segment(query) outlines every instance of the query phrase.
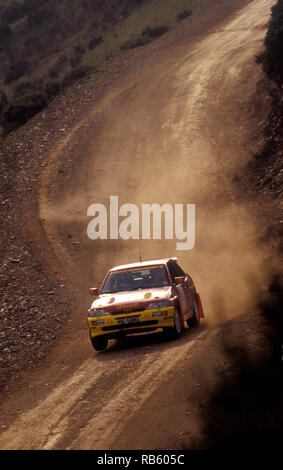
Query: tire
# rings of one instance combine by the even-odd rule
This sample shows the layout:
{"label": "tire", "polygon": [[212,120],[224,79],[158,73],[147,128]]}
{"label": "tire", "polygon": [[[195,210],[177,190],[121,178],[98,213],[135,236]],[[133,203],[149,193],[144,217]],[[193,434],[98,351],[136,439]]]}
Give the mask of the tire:
{"label": "tire", "polygon": [[174,308],[174,327],[172,328],[164,328],[164,332],[169,338],[176,339],[182,336],[183,332],[183,328],[181,320],[180,311],[180,309],[178,305],[176,304]]}
{"label": "tire", "polygon": [[193,315],[192,317],[187,320],[187,324],[189,328],[192,328],[197,326],[198,324],[199,326],[200,320],[199,314],[198,303],[196,297],[194,297]]}
{"label": "tire", "polygon": [[102,335],[104,336],[90,337],[93,348],[97,351],[102,351],[106,349],[108,344],[108,339],[106,335]]}

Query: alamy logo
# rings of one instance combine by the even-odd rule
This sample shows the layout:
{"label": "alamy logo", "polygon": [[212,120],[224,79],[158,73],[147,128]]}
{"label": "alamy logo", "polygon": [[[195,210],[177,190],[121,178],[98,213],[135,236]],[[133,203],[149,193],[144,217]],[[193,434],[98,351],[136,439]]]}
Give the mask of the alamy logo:
{"label": "alamy logo", "polygon": [[[139,208],[134,204],[128,203],[124,204],[119,208],[118,196],[110,196],[109,212],[109,216],[106,208],[103,204],[95,203],[89,206],[86,216],[94,218],[89,223],[87,229],[88,236],[91,240],[102,239],[108,239],[117,240],[119,237],[124,240],[134,239],[155,240],[160,240],[163,238],[169,240],[177,239],[176,250],[190,250],[194,248],[195,244],[195,204],[173,204],[166,203],[161,206],[157,203],[149,204],[142,204],[141,209],[141,215]],[[164,235],[162,238],[162,226],[164,224]],[[164,223],[162,225],[162,217],[163,216]]]}

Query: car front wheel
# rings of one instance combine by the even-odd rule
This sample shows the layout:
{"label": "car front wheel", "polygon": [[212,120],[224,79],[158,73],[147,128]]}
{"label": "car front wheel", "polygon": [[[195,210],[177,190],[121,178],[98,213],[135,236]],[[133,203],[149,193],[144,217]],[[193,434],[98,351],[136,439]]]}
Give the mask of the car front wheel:
{"label": "car front wheel", "polygon": [[103,335],[104,336],[90,337],[93,348],[97,351],[101,351],[106,349],[108,344],[108,340],[107,336]]}
{"label": "car front wheel", "polygon": [[178,338],[182,335],[183,331],[183,328],[181,319],[180,310],[178,305],[175,305],[174,310],[174,327],[172,328],[164,328],[164,330],[165,334],[171,338]]}

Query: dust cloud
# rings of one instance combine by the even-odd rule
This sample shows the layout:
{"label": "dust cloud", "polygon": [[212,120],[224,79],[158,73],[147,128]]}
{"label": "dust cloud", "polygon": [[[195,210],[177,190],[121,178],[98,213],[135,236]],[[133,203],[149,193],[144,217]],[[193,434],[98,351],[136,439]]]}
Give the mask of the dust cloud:
{"label": "dust cloud", "polygon": [[[265,286],[273,267],[270,258],[270,250],[261,240],[264,231],[263,222],[256,219],[253,205],[243,204],[233,192],[232,177],[250,157],[247,140],[249,133],[255,136],[254,122],[240,103],[239,96],[247,98],[254,95],[255,79],[259,74],[254,58],[262,44],[269,12],[267,6],[271,1],[261,1],[251,6],[248,13],[245,9],[230,23],[226,25],[225,34],[215,34],[205,37],[193,45],[188,55],[188,43],[181,43],[178,48],[160,50],[159,66],[145,65],[136,79],[132,78],[116,87],[114,99],[99,104],[100,122],[92,122],[93,115],[87,116],[77,128],[67,144],[74,154],[80,155],[80,165],[72,165],[68,148],[59,148],[57,160],[69,162],[61,179],[50,176],[49,185],[42,185],[41,216],[44,220],[47,238],[54,241],[59,262],[69,269],[70,281],[80,286],[81,292],[87,292],[90,285],[99,286],[108,270],[113,266],[143,260],[176,256],[180,264],[193,278],[202,299],[205,316],[208,323],[216,323],[227,320],[256,307],[258,294]],[[119,205],[131,203],[139,207],[145,203],[196,204],[196,242],[193,250],[176,251],[176,240],[90,240],[87,236],[87,209],[92,203],[108,204],[110,195],[119,195]],[[243,20],[251,25],[239,34],[236,26],[241,27]],[[238,75],[226,73],[231,69],[239,70]],[[81,242],[76,248],[73,240]],[[79,300],[87,298],[82,293]]]}

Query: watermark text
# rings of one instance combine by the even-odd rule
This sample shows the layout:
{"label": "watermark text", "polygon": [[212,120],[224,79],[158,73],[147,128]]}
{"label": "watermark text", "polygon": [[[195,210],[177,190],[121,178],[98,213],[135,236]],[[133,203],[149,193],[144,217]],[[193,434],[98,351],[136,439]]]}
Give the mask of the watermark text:
{"label": "watermark text", "polygon": [[150,204],[142,204],[140,208],[134,204],[128,203],[119,206],[118,196],[110,196],[109,205],[109,211],[104,204],[96,203],[89,205],[87,212],[87,216],[92,218],[87,227],[87,232],[88,236],[91,240],[102,239],[107,239],[116,240],[120,238],[124,240],[134,239],[153,240],[159,240],[163,239],[170,240],[177,239],[176,250],[192,250],[195,245],[195,204],[174,204],[164,203],[162,206],[156,203]]}

